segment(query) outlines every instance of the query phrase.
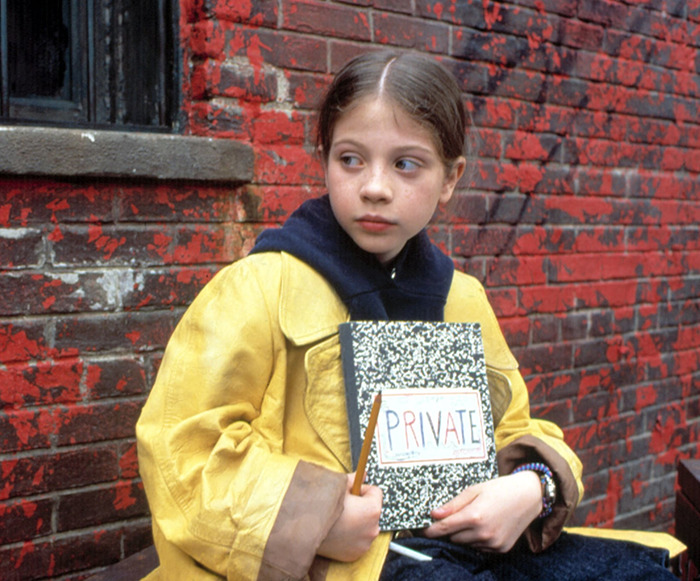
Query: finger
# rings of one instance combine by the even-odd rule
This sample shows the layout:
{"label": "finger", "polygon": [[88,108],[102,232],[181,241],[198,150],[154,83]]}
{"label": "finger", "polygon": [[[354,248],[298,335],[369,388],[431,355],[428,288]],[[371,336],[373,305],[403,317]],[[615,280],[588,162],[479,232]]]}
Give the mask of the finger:
{"label": "finger", "polygon": [[347,474],[347,487],[349,491],[352,487],[354,483],[355,476],[356,472],[352,472]]}
{"label": "finger", "polygon": [[461,510],[472,502],[478,495],[478,491],[477,487],[468,487],[455,497],[443,505],[432,510],[430,515],[435,519],[442,520]]}
{"label": "finger", "polygon": [[361,491],[361,496],[370,498],[377,499],[381,502],[383,498],[383,493],[382,489],[376,486],[370,485],[363,485]]}

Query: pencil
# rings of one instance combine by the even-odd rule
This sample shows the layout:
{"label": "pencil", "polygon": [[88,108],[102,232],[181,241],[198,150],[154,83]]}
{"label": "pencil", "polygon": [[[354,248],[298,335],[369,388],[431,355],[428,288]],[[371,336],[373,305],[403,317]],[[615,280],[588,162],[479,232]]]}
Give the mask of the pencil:
{"label": "pencil", "polygon": [[372,407],[368,424],[365,431],[363,443],[360,454],[351,492],[354,495],[359,495],[364,478],[367,460],[369,455],[381,404],[381,391],[375,397]]}

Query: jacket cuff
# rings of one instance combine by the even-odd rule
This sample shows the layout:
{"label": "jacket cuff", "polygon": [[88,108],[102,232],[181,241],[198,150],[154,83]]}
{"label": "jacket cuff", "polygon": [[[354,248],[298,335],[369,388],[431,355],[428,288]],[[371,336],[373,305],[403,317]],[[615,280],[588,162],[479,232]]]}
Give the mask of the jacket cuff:
{"label": "jacket cuff", "polygon": [[551,469],[555,477],[557,488],[557,499],[550,515],[542,519],[536,519],[526,530],[524,534],[530,548],[534,552],[541,552],[552,544],[559,536],[565,524],[569,519],[578,504],[579,496],[576,479],[568,463],[553,449],[544,442],[531,435],[524,435],[501,449],[497,455],[497,460],[500,474],[504,475],[509,474],[520,465],[531,462],[543,462]]}
{"label": "jacket cuff", "polygon": [[266,543],[258,576],[258,580],[270,580],[295,578],[305,578],[316,556],[316,551],[342,512],[347,483],[347,476],[304,461],[299,461],[283,499],[278,514]]}

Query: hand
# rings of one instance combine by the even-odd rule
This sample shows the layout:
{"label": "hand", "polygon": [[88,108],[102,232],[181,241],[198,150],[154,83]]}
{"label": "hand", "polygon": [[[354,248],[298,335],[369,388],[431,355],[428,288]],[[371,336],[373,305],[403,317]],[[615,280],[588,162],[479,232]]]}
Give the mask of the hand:
{"label": "hand", "polygon": [[344,510],[318,549],[317,553],[323,556],[340,561],[350,562],[358,559],[369,549],[371,544],[380,532],[378,523],[382,505],[382,490],[375,486],[363,485],[359,496],[350,493],[354,478],[354,473],[348,475],[347,486],[344,502]]}
{"label": "hand", "polygon": [[503,552],[509,551],[528,526],[538,515],[542,508],[542,492],[540,480],[536,473],[531,471],[525,471],[501,477],[469,487],[445,505],[432,511],[431,516],[437,521],[424,530],[424,536],[434,538],[448,535],[452,542],[471,545],[476,548],[490,551]]}

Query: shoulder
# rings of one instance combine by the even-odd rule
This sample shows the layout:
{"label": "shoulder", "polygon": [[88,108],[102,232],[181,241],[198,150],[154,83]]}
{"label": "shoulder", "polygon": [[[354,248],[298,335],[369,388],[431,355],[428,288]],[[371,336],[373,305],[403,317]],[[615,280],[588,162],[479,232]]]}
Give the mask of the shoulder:
{"label": "shoulder", "polygon": [[263,252],[250,255],[224,268],[210,284],[214,286],[211,292],[233,294],[241,301],[251,302],[257,299],[265,302],[268,311],[275,314],[284,333],[293,344],[300,345],[317,341],[337,332],[337,326],[348,319],[347,311],[339,297],[324,277],[307,264],[291,255],[283,252]]}
{"label": "shoulder", "polygon": [[486,293],[483,286],[477,278],[460,271],[455,270],[450,290],[448,296],[448,302],[452,300],[458,300],[468,298],[475,298],[481,300],[487,301]]}
{"label": "shoulder", "polygon": [[509,348],[502,334],[499,323],[486,295],[483,285],[474,277],[461,272],[455,271],[451,287],[445,308],[445,320],[453,322],[478,322],[481,326],[487,364],[500,369],[516,369],[518,365]]}

